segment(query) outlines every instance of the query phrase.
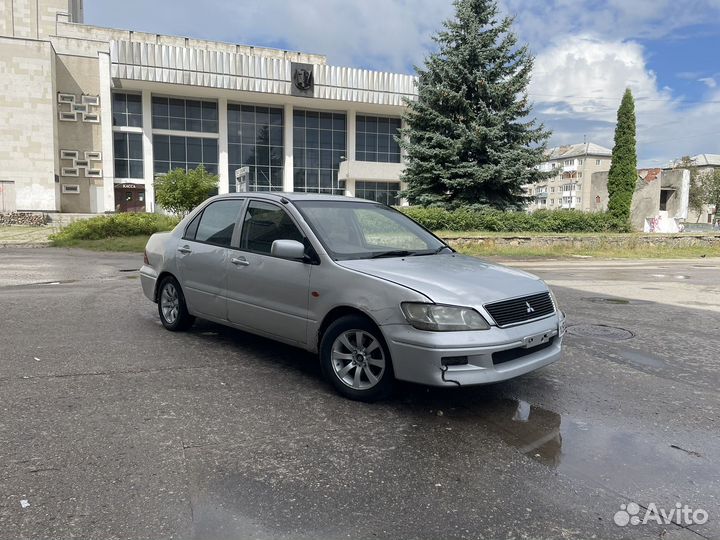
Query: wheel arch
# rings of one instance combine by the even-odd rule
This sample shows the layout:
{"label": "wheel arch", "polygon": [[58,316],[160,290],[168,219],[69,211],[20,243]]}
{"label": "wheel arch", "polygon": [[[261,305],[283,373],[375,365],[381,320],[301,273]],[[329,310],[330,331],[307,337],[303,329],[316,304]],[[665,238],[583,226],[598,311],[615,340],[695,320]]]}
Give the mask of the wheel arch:
{"label": "wheel arch", "polygon": [[162,271],[158,276],[155,282],[154,295],[153,293],[154,298],[154,302],[158,303],[158,294],[160,285],[166,277],[171,277],[176,280],[182,291],[179,281],[176,276],[172,273],[168,271]]}
{"label": "wheel arch", "polygon": [[382,337],[382,332],[378,324],[370,314],[356,307],[345,305],[341,305],[333,308],[325,315],[318,329],[316,340],[316,349],[319,351],[324,334],[332,323],[342,317],[350,315],[360,316],[368,320],[378,331]]}

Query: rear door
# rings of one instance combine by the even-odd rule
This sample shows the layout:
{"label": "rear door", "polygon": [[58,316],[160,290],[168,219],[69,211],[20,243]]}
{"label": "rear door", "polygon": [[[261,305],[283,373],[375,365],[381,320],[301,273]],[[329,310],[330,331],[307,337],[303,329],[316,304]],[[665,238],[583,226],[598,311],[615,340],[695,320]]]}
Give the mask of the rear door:
{"label": "rear door", "polygon": [[228,250],[231,244],[240,212],[245,202],[241,199],[227,199],[217,201],[210,204],[188,224],[183,237],[178,243],[176,254],[181,284],[189,310],[192,314],[227,320],[227,301],[225,296],[228,267]]}
{"label": "rear door", "polygon": [[307,342],[307,323],[311,264],[301,261],[281,259],[270,255],[273,240],[285,239],[306,242],[304,235],[288,213],[280,205],[267,201],[251,200],[248,204],[243,217],[239,244],[231,250],[228,277],[228,317],[231,322],[300,343]]}

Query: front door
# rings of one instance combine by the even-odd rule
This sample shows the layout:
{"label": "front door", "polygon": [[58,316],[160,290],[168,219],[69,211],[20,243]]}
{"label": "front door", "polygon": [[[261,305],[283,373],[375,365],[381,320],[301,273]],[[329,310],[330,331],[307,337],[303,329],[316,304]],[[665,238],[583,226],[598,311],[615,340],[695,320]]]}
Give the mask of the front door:
{"label": "front door", "polygon": [[244,201],[238,199],[219,200],[209,205],[189,223],[182,238],[178,242],[176,254],[182,289],[190,312],[194,315],[205,316],[221,320],[227,320],[227,302],[225,297],[227,282],[229,248]]}
{"label": "front door", "polygon": [[115,187],[115,204],[117,212],[145,212],[145,189],[143,185],[131,184],[117,184]]}
{"label": "front door", "polygon": [[251,200],[245,212],[240,237],[239,249],[231,248],[229,254],[230,260],[227,280],[228,286],[228,319],[239,325],[300,343],[307,342],[307,322],[311,265],[304,262],[278,258],[270,255],[273,240],[286,239],[304,242],[304,236],[290,216],[282,207],[270,202]]}

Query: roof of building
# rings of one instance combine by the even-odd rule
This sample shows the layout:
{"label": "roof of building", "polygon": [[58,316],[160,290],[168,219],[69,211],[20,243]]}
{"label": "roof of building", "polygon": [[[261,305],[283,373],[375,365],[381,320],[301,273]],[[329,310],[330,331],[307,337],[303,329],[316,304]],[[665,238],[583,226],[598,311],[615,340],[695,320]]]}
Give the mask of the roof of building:
{"label": "roof of building", "polygon": [[720,154],[710,154],[704,153],[693,156],[691,159],[696,166],[720,166]]}
{"label": "roof of building", "polygon": [[[689,158],[693,165],[700,167],[715,167],[720,166],[720,154],[714,154],[702,153],[704,154],[699,154],[689,157]],[[675,168],[681,166],[686,158],[682,158],[680,159],[673,160],[668,164],[667,168]]]}
{"label": "roof of building", "polygon": [[613,152],[609,149],[594,143],[587,142],[585,143],[581,143],[550,148],[546,152],[546,157],[548,160],[563,159],[573,157],[588,155],[593,155],[610,157]]}

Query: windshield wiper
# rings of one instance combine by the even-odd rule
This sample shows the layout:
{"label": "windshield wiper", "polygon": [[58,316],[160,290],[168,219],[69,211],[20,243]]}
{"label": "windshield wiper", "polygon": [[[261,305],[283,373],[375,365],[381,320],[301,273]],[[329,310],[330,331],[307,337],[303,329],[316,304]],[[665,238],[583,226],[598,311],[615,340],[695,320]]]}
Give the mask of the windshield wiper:
{"label": "windshield wiper", "polygon": [[393,250],[389,251],[380,252],[376,253],[369,258],[373,259],[392,257],[403,257],[412,255],[416,252],[405,250]]}
{"label": "windshield wiper", "polygon": [[439,254],[442,250],[447,249],[451,251],[453,249],[446,245],[443,245],[438,248],[434,250],[427,252],[417,252],[412,255],[415,256],[419,256],[434,255]]}

